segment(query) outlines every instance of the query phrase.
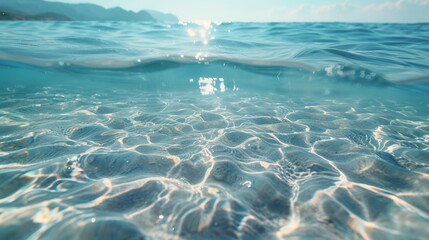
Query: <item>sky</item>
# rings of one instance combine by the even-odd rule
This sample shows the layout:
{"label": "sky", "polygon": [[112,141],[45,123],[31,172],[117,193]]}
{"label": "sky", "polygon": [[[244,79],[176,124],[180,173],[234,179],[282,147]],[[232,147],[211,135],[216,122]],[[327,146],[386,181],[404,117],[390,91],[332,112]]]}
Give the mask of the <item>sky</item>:
{"label": "sky", "polygon": [[108,8],[118,6],[128,10],[138,11],[144,9],[152,9],[175,14],[180,20],[187,21],[209,20],[214,21],[250,21],[254,22],[293,21],[305,22],[310,21],[372,22],[429,22],[429,0],[120,0],[50,0],[72,3],[94,3]]}

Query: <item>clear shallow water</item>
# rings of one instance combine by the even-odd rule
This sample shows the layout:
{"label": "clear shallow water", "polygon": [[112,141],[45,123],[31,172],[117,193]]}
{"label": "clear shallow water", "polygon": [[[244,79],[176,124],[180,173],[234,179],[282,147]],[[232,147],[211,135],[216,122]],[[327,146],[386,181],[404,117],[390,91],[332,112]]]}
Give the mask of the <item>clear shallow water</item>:
{"label": "clear shallow water", "polygon": [[41,23],[33,22],[2,22],[0,30],[0,239],[91,239],[214,239],[290,239],[424,239],[429,233],[429,126],[428,67],[429,25],[335,24],[246,23],[154,25],[140,23],[90,22]]}

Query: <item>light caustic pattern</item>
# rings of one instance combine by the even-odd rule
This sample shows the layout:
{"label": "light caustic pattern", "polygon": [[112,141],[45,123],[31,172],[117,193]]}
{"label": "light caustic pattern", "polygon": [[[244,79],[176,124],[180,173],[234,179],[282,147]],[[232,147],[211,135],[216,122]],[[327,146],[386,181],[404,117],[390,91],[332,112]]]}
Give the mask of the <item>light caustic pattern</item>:
{"label": "light caustic pattern", "polygon": [[428,35],[428,24],[268,23],[184,23],[169,25],[160,23],[98,22],[3,22],[0,28],[0,239],[331,239],[426,239],[429,233],[429,164]]}
{"label": "light caustic pattern", "polygon": [[375,239],[422,238],[428,234],[429,215],[428,210],[429,167],[428,163],[429,131],[427,116],[418,113],[418,106],[412,107],[401,102],[346,98],[339,100],[284,96],[273,94],[255,95],[233,92],[204,96],[196,94],[148,93],[133,93],[129,91],[81,92],[46,87],[40,92],[20,94],[9,93],[9,98],[1,101],[0,176],[0,221],[2,238],[70,238],[83,239],[95,237],[138,239],[181,238],[185,239],[232,238],[270,238],[303,237]]}

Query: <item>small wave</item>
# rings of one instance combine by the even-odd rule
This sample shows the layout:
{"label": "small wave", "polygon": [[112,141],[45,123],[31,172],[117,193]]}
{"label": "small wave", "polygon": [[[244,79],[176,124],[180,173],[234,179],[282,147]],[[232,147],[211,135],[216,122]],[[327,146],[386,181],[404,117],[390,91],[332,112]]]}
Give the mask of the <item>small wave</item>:
{"label": "small wave", "polygon": [[332,64],[328,66],[320,68],[309,64],[297,61],[269,61],[242,59],[236,59],[220,57],[209,57],[202,59],[198,59],[192,56],[183,56],[183,55],[132,60],[98,59],[94,59],[67,61],[50,61],[23,57],[0,53],[0,65],[12,67],[24,68],[41,68],[56,71],[72,71],[77,72],[97,70],[116,71],[124,71],[148,73],[152,73],[187,66],[195,66],[201,68],[202,72],[206,66],[233,66],[233,68],[264,75],[276,77],[282,72],[286,70],[293,71],[303,71],[310,75],[317,75],[335,79],[339,81],[369,85],[387,86],[394,85],[426,85],[429,81],[429,75],[423,76],[411,77],[402,79],[390,80],[381,74],[363,67],[343,64]]}

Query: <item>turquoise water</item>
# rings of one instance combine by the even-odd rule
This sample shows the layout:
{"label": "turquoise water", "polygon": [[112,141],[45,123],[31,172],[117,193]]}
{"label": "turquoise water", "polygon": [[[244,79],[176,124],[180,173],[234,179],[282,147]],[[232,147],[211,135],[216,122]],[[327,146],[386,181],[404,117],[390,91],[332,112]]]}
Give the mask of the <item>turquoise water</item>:
{"label": "turquoise water", "polygon": [[271,23],[183,23],[174,25],[114,22],[0,22],[0,239],[400,239],[426,239],[429,230],[429,24]]}

